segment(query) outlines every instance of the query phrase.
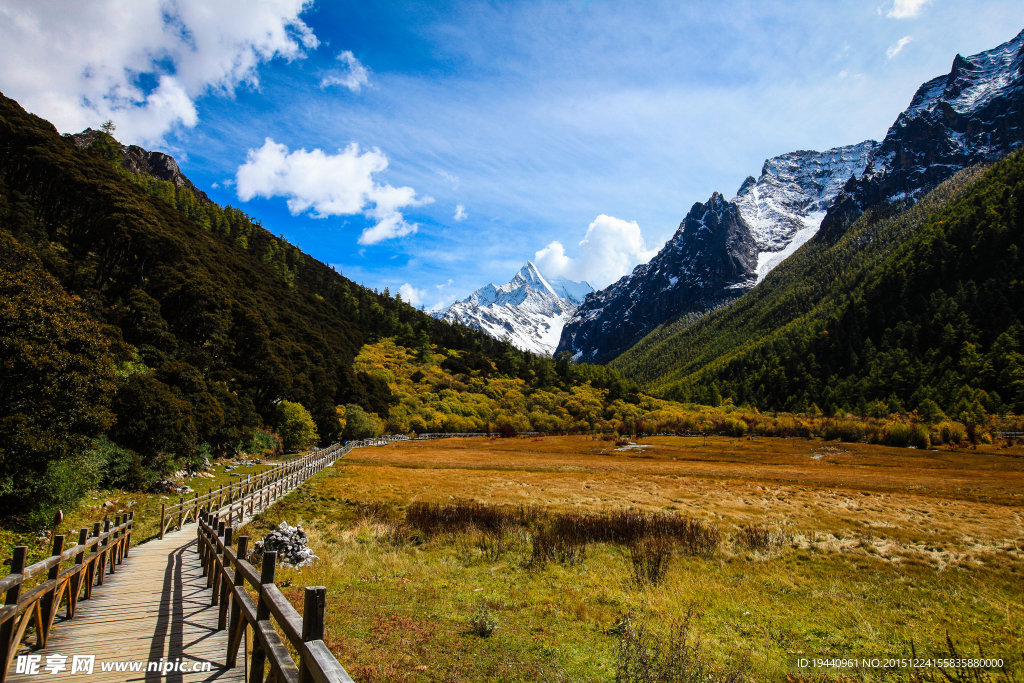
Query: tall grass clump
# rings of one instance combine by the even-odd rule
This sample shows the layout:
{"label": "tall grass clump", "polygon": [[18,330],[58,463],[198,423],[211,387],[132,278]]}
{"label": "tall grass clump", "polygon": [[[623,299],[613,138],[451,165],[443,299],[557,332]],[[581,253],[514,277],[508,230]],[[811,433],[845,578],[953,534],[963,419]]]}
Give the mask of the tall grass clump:
{"label": "tall grass clump", "polygon": [[540,512],[534,508],[489,505],[470,501],[459,501],[447,504],[419,502],[412,503],[406,509],[406,523],[429,536],[438,533],[464,532],[472,528],[493,532],[503,532],[518,526],[528,526],[540,517]]}
{"label": "tall grass clump", "polygon": [[769,549],[774,544],[775,540],[769,528],[764,525],[751,523],[741,526],[738,535],[738,539],[743,546],[752,551]]}
{"label": "tall grass clump", "polygon": [[529,566],[533,568],[542,568],[549,562],[555,562],[568,565],[575,565],[583,560],[587,543],[583,536],[561,533],[556,524],[543,524],[534,529],[532,536],[533,544]]}
{"label": "tall grass clump", "polygon": [[666,575],[673,552],[673,546],[670,540],[664,537],[649,537],[641,540],[628,546],[634,579],[639,584],[656,586],[660,584]]}
{"label": "tall grass clump", "polygon": [[702,649],[702,641],[691,633],[691,623],[694,615],[692,607],[685,617],[671,626],[666,637],[660,637],[640,625],[627,623],[623,629],[617,652],[615,683],[741,683],[747,679],[747,665],[745,661],[737,668],[731,669],[715,664]]}
{"label": "tall grass clump", "polygon": [[626,547],[638,547],[649,539],[660,539],[675,552],[696,556],[710,556],[720,546],[721,533],[715,524],[696,519],[660,512],[629,510],[595,513],[568,512],[547,513],[536,507],[497,506],[474,502],[434,503],[417,502],[406,507],[405,524],[429,537],[439,533],[476,533],[478,547],[488,559],[498,559],[510,545],[507,535],[518,527],[529,531],[533,544],[529,565],[536,568],[552,562],[574,565],[583,559],[587,545],[591,543],[604,543]]}
{"label": "tall grass clump", "polygon": [[913,446],[919,448],[928,448],[930,444],[930,437],[926,427],[902,422],[895,422],[886,426],[882,432],[881,441],[887,445],[897,447],[906,447]]}
{"label": "tall grass clump", "polygon": [[853,443],[861,441],[864,436],[864,428],[860,423],[850,420],[839,420],[837,421],[830,421],[825,424],[822,434],[825,440],[840,440],[844,442]]}

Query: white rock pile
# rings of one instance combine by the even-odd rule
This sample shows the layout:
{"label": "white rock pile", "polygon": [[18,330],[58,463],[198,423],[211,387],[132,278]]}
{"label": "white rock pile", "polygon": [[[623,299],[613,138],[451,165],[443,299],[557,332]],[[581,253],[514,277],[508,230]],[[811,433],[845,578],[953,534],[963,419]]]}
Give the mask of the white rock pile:
{"label": "white rock pile", "polygon": [[308,537],[299,524],[291,528],[284,520],[279,526],[254,545],[252,562],[258,568],[262,561],[263,553],[276,550],[278,565],[297,568],[307,566],[319,559],[308,546]]}

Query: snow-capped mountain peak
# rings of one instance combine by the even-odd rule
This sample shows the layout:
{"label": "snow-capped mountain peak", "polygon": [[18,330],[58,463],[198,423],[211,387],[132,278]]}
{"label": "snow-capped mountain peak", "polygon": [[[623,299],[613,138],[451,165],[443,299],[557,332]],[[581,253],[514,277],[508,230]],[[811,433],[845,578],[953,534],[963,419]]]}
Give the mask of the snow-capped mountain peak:
{"label": "snow-capped mountain peak", "polygon": [[438,315],[441,319],[466,325],[483,331],[498,339],[506,338],[518,348],[550,357],[557,345],[564,323],[593,288],[586,282],[576,282],[563,277],[546,278],[531,261],[527,261],[508,283],[500,285],[489,284],[477,290],[464,300],[455,303]]}

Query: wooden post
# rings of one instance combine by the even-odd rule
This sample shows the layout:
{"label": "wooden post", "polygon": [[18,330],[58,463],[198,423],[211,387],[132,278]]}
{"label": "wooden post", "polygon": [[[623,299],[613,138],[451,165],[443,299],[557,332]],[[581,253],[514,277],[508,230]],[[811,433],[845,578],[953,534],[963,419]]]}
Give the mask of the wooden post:
{"label": "wooden post", "polygon": [[224,535],[226,526],[224,521],[222,520],[217,522],[210,539],[211,543],[209,550],[208,561],[207,587],[213,589],[216,594],[217,582],[216,584],[217,565],[216,560],[218,552],[219,541]]}
{"label": "wooden post", "polygon": [[[98,541],[93,547],[93,553],[96,557],[89,563],[89,567],[86,586],[85,599],[90,599],[93,585],[98,582],[97,573],[97,568],[101,562],[101,558],[99,554],[100,550],[100,544]],[[100,523],[96,522],[93,527],[92,534],[92,538],[98,538],[100,531]]]}
{"label": "wooden post", "polygon": [[159,538],[163,541],[166,522],[166,504],[161,502],[161,514],[160,529]]}
{"label": "wooden post", "polygon": [[117,530],[121,523],[121,515],[116,515],[111,536],[113,540],[109,554],[110,574],[114,574],[116,570],[115,566],[118,562],[119,549],[120,545],[119,540],[121,531]]}
{"label": "wooden post", "polygon": [[[256,612],[256,622],[268,619],[270,615],[269,604],[265,596],[266,586],[274,582],[276,551],[269,551],[264,553],[262,563],[260,581],[261,587]],[[249,670],[249,683],[262,683],[266,658],[266,654],[258,639],[254,639]]]}
{"label": "wooden post", "polygon": [[110,538],[109,534],[110,526],[110,522],[109,518],[105,518],[103,525],[103,531],[106,535],[101,544],[97,546],[97,550],[102,550],[102,555],[97,558],[97,585],[103,585],[106,568],[105,567],[109,552],[109,546]]}
{"label": "wooden post", "polygon": [[[302,628],[302,642],[306,643],[316,640],[322,640],[324,633],[324,623],[326,590],[324,586],[305,587]],[[305,656],[301,654],[299,683],[312,683],[313,679]]]}
{"label": "wooden post", "polygon": [[202,575],[206,577],[208,570],[208,551],[207,544],[208,536],[207,529],[211,516],[208,510],[204,509],[201,512],[201,519],[198,525],[198,551],[200,556],[202,571]]}
{"label": "wooden post", "polygon": [[178,530],[181,530],[183,526],[184,506],[184,496],[183,493],[180,497],[179,507],[178,514],[178,524],[177,526]]}
{"label": "wooden post", "polygon": [[232,543],[233,529],[229,526],[225,530],[223,551],[221,557],[221,566],[217,571],[212,598],[212,605],[220,604],[220,608],[218,611],[218,630],[224,629],[226,622],[226,609],[229,597],[229,591],[227,579],[227,569],[230,565],[228,551]]}
{"label": "wooden post", "polygon": [[[41,599],[41,605],[42,624],[37,624],[38,629],[37,636],[37,648],[45,647],[49,632],[52,626],[58,606],[59,586],[57,581],[60,571],[60,560],[50,569],[46,580],[55,582],[53,586]],[[65,535],[55,535],[54,537],[51,556],[58,557],[64,552]]]}
{"label": "wooden post", "polygon": [[[81,567],[77,573],[70,577],[69,582],[67,609],[67,615],[68,619],[73,618],[82,584],[83,577],[85,574],[84,562],[85,552],[84,548],[74,558],[75,564]],[[81,528],[79,534],[77,546],[82,547],[88,538],[88,528]]]}
{"label": "wooden post", "polygon": [[[241,608],[236,600],[232,600],[228,633],[228,650],[225,662],[228,669],[236,666],[238,650],[246,628],[245,623],[241,621]],[[238,561],[244,560],[247,553],[248,536],[243,535],[238,538],[236,556]],[[234,569],[234,578],[233,585],[237,588],[233,590],[241,590],[244,583],[244,578],[240,570],[239,562],[236,562]]]}
{"label": "wooden post", "polygon": [[127,532],[127,538],[125,543],[124,556],[127,557],[129,553],[130,549],[131,541],[131,536],[133,531],[134,523],[134,511],[128,512],[128,518],[130,522]]}
{"label": "wooden post", "polygon": [[[7,674],[19,644],[13,642],[17,620],[13,617],[0,625],[0,662],[4,666],[0,671],[0,683],[6,680]],[[11,564],[11,574],[22,574],[25,568],[28,546],[16,546],[13,552]],[[19,580],[18,584],[7,590],[5,601],[5,605],[16,605],[20,596],[22,585]]]}

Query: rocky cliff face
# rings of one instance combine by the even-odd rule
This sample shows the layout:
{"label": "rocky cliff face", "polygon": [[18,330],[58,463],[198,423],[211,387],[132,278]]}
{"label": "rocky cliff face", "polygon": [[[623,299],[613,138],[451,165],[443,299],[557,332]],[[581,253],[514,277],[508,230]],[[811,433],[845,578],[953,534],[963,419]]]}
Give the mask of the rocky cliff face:
{"label": "rocky cliff face", "polygon": [[[172,182],[176,187],[185,187],[192,191],[196,198],[205,203],[212,203],[206,193],[196,187],[181,171],[175,160],[172,156],[159,152],[152,152],[135,145],[129,146],[120,146],[119,152],[122,165],[125,169],[133,173]],[[88,147],[100,133],[88,127],[85,131],[69,136],[79,148]]]}
{"label": "rocky cliff face", "polygon": [[903,200],[913,201],[964,167],[993,160],[1018,148],[1024,143],[1024,35],[1023,31],[1013,39],[995,48],[970,57],[955,56],[950,73],[927,81],[918,89],[909,106],[897,119],[876,151],[866,172],[846,186],[823,221],[819,239],[834,242],[865,209]]}
{"label": "rocky cliff face", "polygon": [[672,238],[650,262],[641,266],[606,289],[587,297],[563,330],[556,352],[568,351],[580,361],[604,363],[622,353],[663,322],[685,314],[706,312],[736,298],[762,280],[770,270],[815,234],[829,204],[853,175],[863,172],[877,143],[867,140],[859,144],[822,151],[797,151],[766,160],[759,177],[747,177],[732,201],[715,192],[706,204],[695,203]]}
{"label": "rocky cliff face", "polygon": [[558,342],[563,325],[593,288],[585,282],[579,283],[561,277],[547,278],[540,273],[532,262],[528,261],[509,282],[499,286],[489,284],[479,289],[463,301],[457,302],[438,315],[441,319],[462,324],[485,332],[498,339],[506,338],[518,348],[550,357]]}
{"label": "rocky cliff face", "polygon": [[733,200],[758,246],[757,282],[816,233],[827,210],[848,180],[863,174],[878,143],[870,140],[857,144],[822,151],[797,151],[766,160],[759,178],[748,177]]}

